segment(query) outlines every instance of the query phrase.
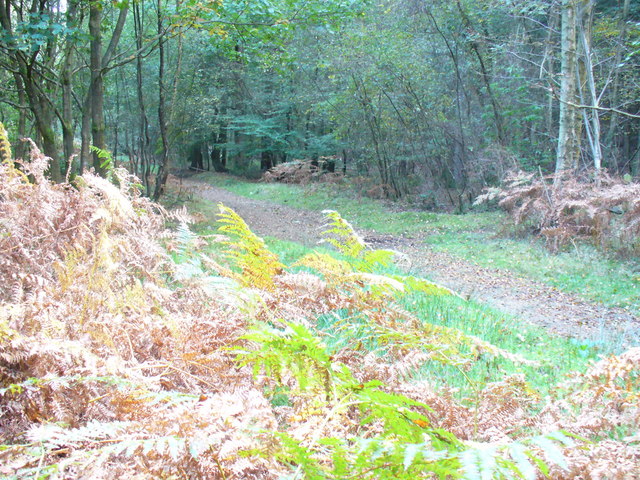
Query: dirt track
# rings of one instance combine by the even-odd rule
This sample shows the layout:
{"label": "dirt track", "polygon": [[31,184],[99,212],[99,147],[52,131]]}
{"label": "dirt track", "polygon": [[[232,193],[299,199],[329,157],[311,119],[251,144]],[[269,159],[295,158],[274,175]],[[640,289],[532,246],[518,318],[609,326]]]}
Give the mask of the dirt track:
{"label": "dirt track", "polygon": [[[574,295],[561,292],[550,286],[517,276],[511,272],[483,267],[432,249],[419,238],[405,238],[365,231],[364,238],[372,247],[397,250],[402,253],[409,272],[419,274],[448,287],[471,299],[485,303],[499,310],[531,323],[542,326],[555,333],[582,339],[596,341],[624,334],[626,339],[625,345],[640,344],[640,320],[622,308],[609,308],[588,302]],[[211,202],[221,202],[236,211],[258,235],[269,236],[297,242],[309,246],[317,245],[324,227],[324,219],[321,213],[303,210],[242,197],[192,178],[182,180],[182,186]]]}

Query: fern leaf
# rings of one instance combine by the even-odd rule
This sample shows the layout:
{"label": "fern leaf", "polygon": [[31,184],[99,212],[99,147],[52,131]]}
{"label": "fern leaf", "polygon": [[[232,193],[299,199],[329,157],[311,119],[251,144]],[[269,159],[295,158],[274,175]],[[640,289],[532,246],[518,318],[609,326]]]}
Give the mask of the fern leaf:
{"label": "fern leaf", "polygon": [[527,448],[522,444],[517,442],[509,445],[508,451],[514,463],[512,469],[519,475],[526,480],[535,480],[537,477],[537,472],[535,468],[532,464],[527,453]]}
{"label": "fern leaf", "polygon": [[324,236],[323,242],[329,243],[335,247],[352,262],[355,268],[362,272],[373,272],[377,267],[381,266],[385,267],[391,265],[393,257],[398,253],[388,250],[370,249],[362,237],[358,234],[350,223],[341,216],[338,212],[330,210],[323,211],[329,221],[328,226],[329,228],[323,232]]}
{"label": "fern leaf", "polygon": [[304,266],[305,267],[310,268],[326,276],[328,280],[333,279],[342,278],[351,274],[354,270],[352,266],[347,262],[337,259],[330,255],[316,252],[315,252],[305,255],[292,265],[292,267]]}
{"label": "fern leaf", "polygon": [[4,127],[4,126],[0,121],[0,163],[10,162],[12,158],[11,146],[9,142],[7,132]]}
{"label": "fern leaf", "polygon": [[409,469],[418,455],[422,449],[422,445],[418,444],[408,444],[404,452],[403,461],[403,465],[405,472]]}
{"label": "fern leaf", "polygon": [[462,298],[459,294],[448,288],[427,280],[410,276],[393,275],[392,278],[403,284],[408,291],[421,292],[430,296],[455,296]]}
{"label": "fern leaf", "polygon": [[322,233],[325,235],[332,235],[338,238],[326,237],[325,241],[336,247],[341,253],[350,258],[355,259],[360,257],[367,247],[365,241],[355,231],[351,224],[342,217],[338,212],[331,210],[324,210],[322,213],[329,219],[329,228]]}
{"label": "fern leaf", "polygon": [[497,449],[496,445],[487,445],[483,444],[475,448],[467,450],[460,455],[460,458],[464,473],[464,478],[471,480],[492,480],[495,476],[498,466],[496,461]]}
{"label": "fern leaf", "polygon": [[285,268],[276,255],[268,250],[263,240],[252,232],[245,222],[236,212],[220,203],[219,206],[218,221],[221,225],[218,229],[229,236],[231,240],[223,243],[231,248],[225,252],[242,272],[240,279],[245,286],[251,286],[268,290],[272,290],[274,286],[273,277]]}

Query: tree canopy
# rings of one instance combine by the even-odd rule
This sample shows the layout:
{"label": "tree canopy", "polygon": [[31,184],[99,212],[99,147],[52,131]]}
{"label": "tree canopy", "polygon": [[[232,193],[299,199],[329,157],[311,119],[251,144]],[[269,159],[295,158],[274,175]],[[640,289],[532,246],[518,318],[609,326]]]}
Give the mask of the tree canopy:
{"label": "tree canopy", "polygon": [[89,145],[112,152],[115,164],[124,165],[142,178],[149,194],[158,196],[169,169],[181,166],[251,173],[285,161],[329,157],[340,163],[346,173],[365,177],[387,197],[434,195],[434,202],[463,206],[486,185],[494,183],[513,167],[549,172],[588,168],[635,176],[640,173],[640,134],[638,68],[640,48],[640,7],[628,0],[445,1],[389,0],[381,2],[354,0],[270,0],[105,2],[0,0],[2,81],[6,88],[0,96],[0,117],[13,137],[35,136],[52,159],[51,178],[61,179],[73,154],[78,156],[75,169],[93,166],[104,174],[104,163],[89,151]]}

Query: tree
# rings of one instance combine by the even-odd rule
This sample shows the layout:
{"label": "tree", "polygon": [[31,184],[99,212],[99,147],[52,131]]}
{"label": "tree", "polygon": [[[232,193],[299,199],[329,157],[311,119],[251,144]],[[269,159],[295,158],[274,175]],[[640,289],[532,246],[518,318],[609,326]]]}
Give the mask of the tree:
{"label": "tree", "polygon": [[577,93],[577,48],[578,2],[583,0],[562,0],[561,15],[561,78],[559,128],[557,153],[555,169],[559,179],[561,174],[566,168],[573,169],[577,168],[580,149],[579,128],[580,119],[577,106],[578,102]]}
{"label": "tree", "polygon": [[22,100],[26,100],[34,119],[37,133],[41,142],[44,153],[51,158],[50,175],[56,182],[62,179],[59,148],[54,127],[54,118],[63,116],[55,104],[54,99],[58,83],[58,73],[56,69],[59,48],[57,34],[65,32],[61,11],[56,8],[57,3],[47,0],[35,3],[29,3],[23,0],[15,2],[8,0],[0,0],[0,24],[4,32],[0,45],[6,56],[2,62],[4,67],[13,73],[16,87]]}
{"label": "tree", "polygon": [[[90,4],[89,21],[89,32],[91,37],[90,56],[91,83],[87,94],[90,99],[85,105],[91,109],[91,126],[94,147],[100,150],[107,150],[105,131],[104,106],[104,76],[107,68],[119,43],[129,10],[128,1],[119,5],[119,13],[117,22],[110,39],[107,49],[103,55],[102,46],[103,33],[102,32],[103,6],[100,2],[96,1]],[[104,175],[105,169],[99,156],[98,150],[95,150],[93,158],[93,166],[97,172]]]}

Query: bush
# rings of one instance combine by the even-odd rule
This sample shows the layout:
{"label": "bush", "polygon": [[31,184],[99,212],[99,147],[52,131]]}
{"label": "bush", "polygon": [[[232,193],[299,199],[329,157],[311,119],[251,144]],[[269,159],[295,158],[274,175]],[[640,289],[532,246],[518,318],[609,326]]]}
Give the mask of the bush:
{"label": "bush", "polygon": [[628,182],[621,178],[612,177],[602,173],[597,181],[590,177],[581,177],[573,176],[554,182],[552,177],[544,177],[517,171],[507,176],[501,188],[490,188],[475,200],[475,205],[497,199],[499,206],[511,214],[516,224],[531,225],[534,231],[544,237],[549,248],[554,251],[571,242],[576,238],[589,238],[598,245],[622,253],[640,254],[640,184]]}

